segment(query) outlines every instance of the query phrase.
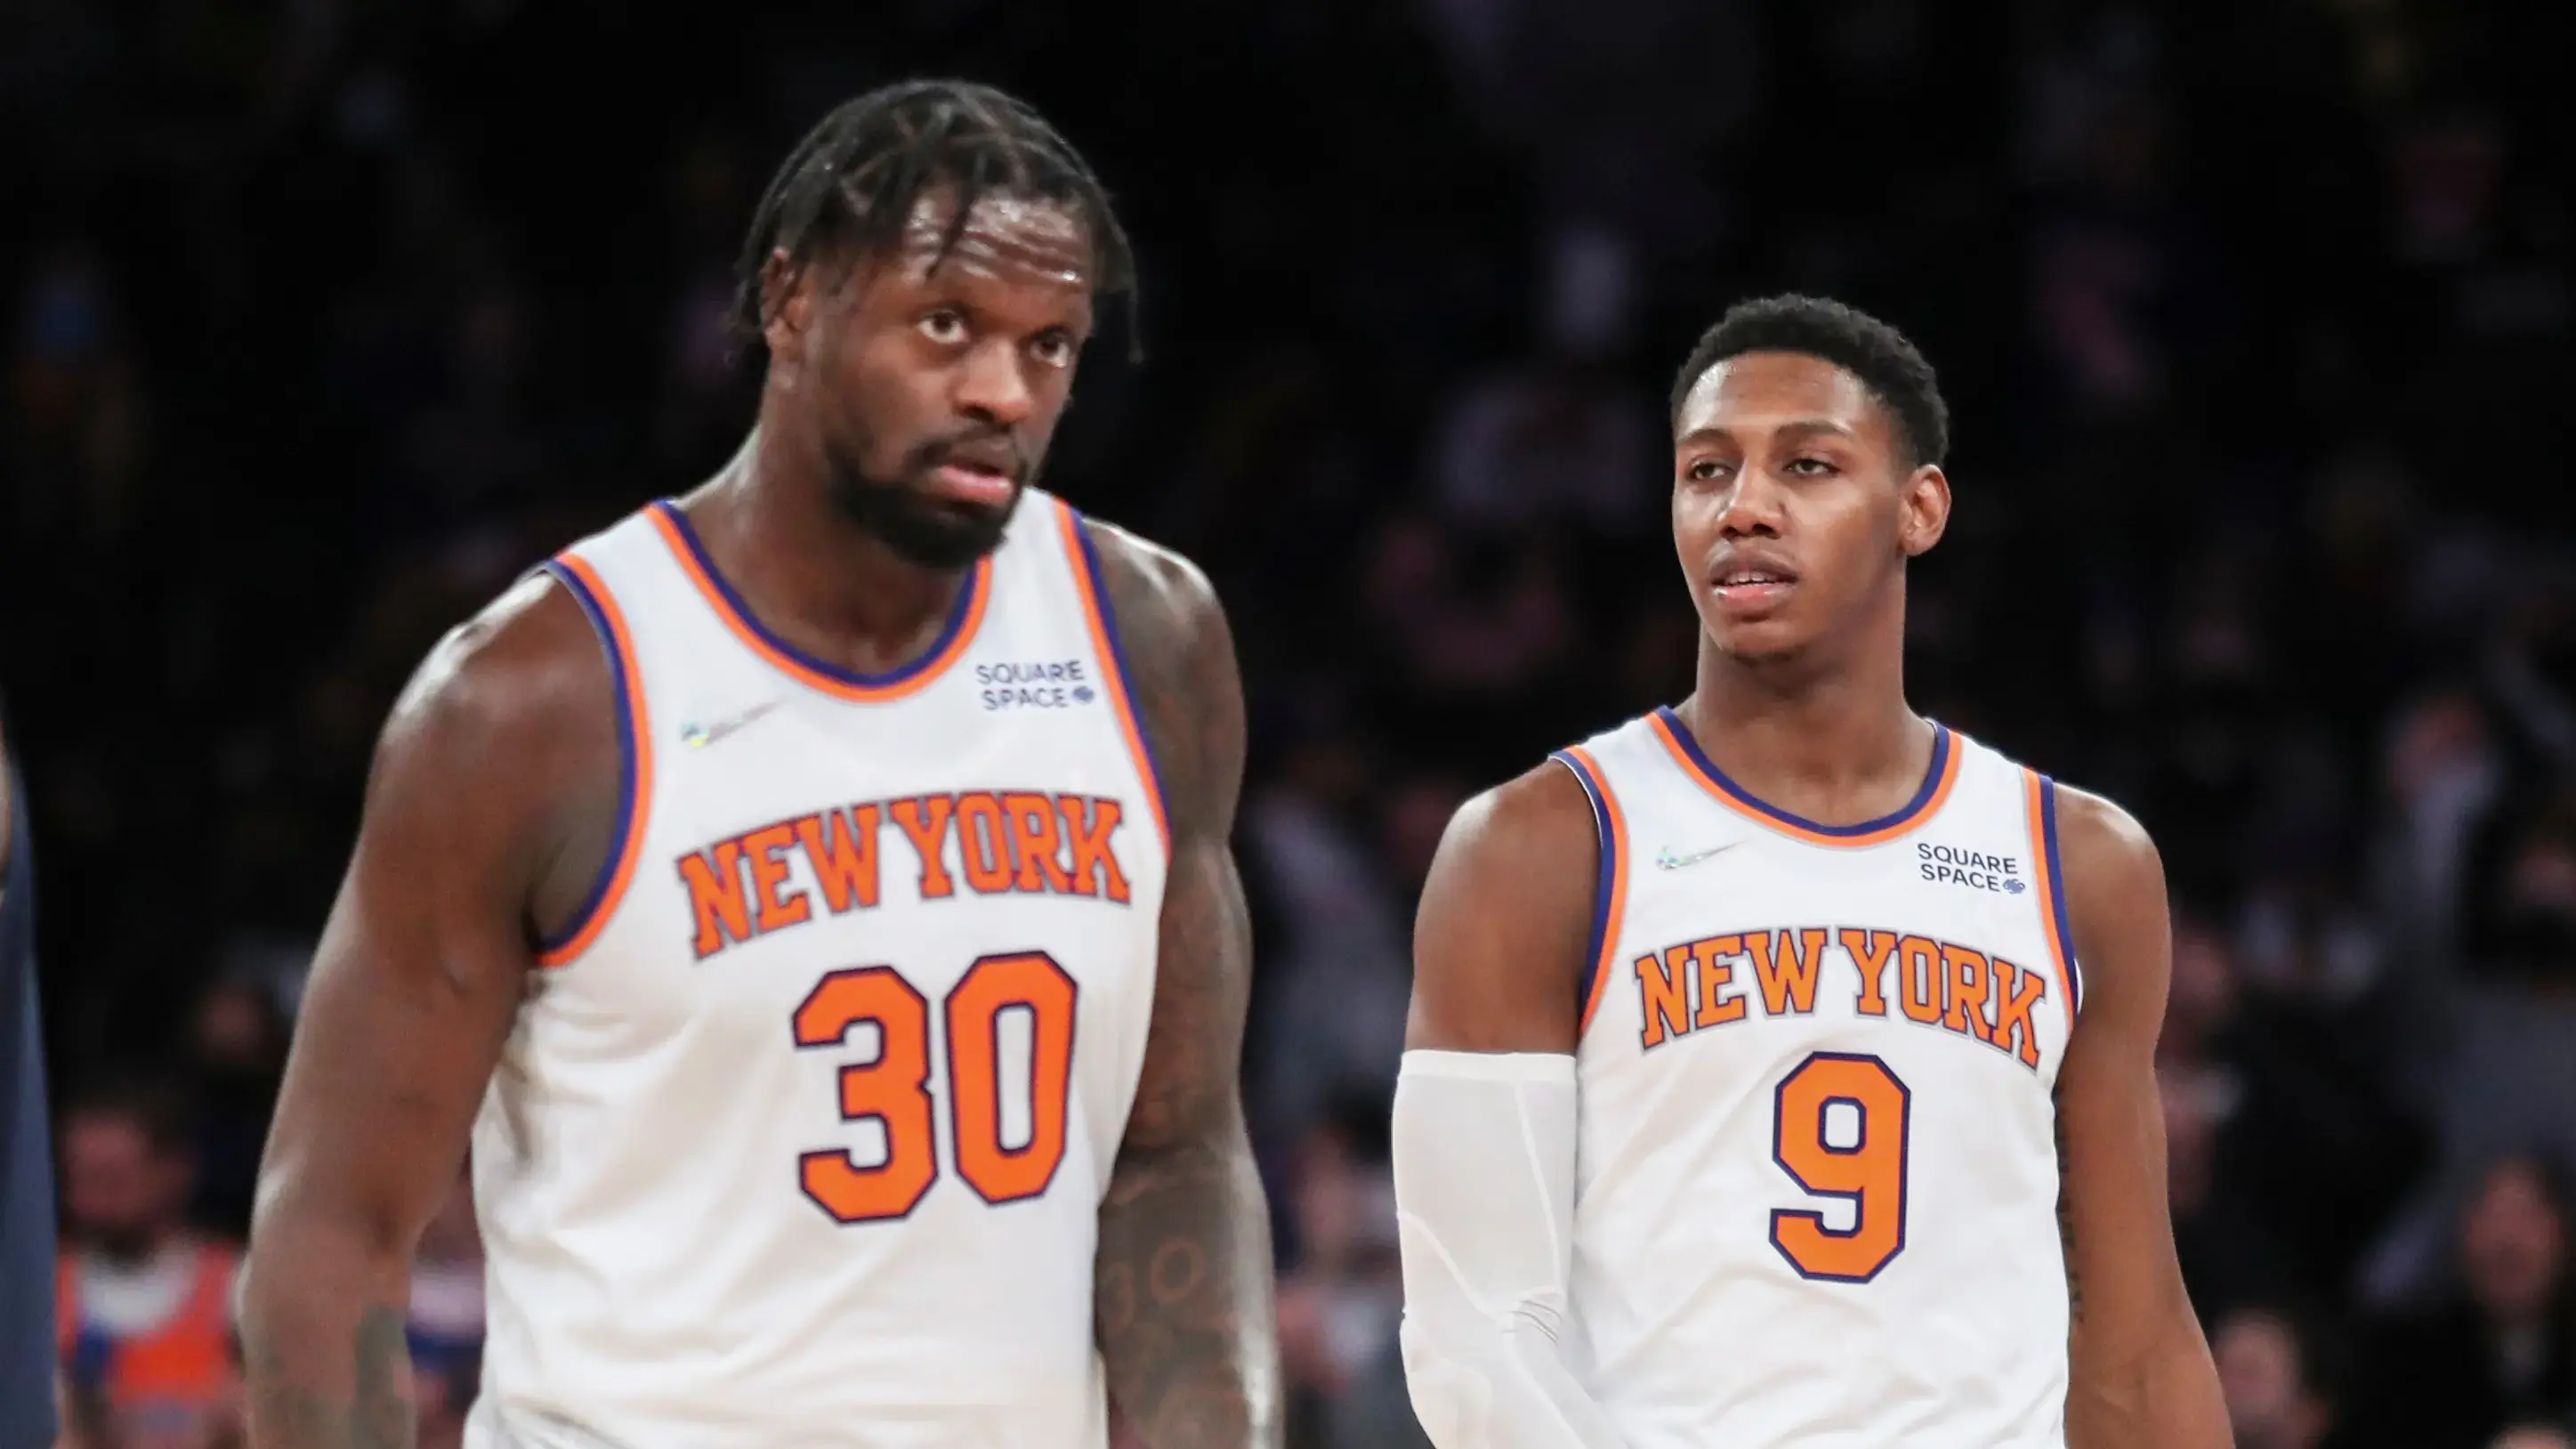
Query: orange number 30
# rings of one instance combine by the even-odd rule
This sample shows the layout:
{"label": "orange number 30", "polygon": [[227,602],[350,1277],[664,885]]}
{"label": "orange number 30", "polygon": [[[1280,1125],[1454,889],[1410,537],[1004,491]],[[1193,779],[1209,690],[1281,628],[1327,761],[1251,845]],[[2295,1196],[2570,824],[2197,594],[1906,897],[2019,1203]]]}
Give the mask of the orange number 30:
{"label": "orange number 30", "polygon": [[[1042,1195],[1066,1152],[1077,985],[1058,963],[1043,951],[984,956],[972,965],[944,1001],[957,1172],[990,1204]],[[794,1039],[799,1048],[838,1047],[859,1025],[876,1024],[881,1039],[874,1060],[842,1068],[838,1075],[840,1114],[845,1121],[878,1120],[887,1138],[881,1165],[861,1168],[845,1150],[801,1153],[798,1174],[804,1193],[832,1218],[844,1224],[904,1218],[919,1204],[938,1174],[934,1100],[928,1085],[930,1013],[926,999],[890,966],[833,971],[818,982],[793,1015]],[[1003,1145],[1000,1021],[1012,1009],[1028,1013],[1031,1029],[1030,1138],[1018,1148]]]}
{"label": "orange number 30", "polygon": [[[1775,1102],[1775,1159],[1801,1189],[1815,1196],[1844,1198],[1854,1206],[1849,1228],[1829,1229],[1821,1212],[1783,1209],[1771,1213],[1770,1242],[1806,1278],[1858,1283],[1871,1281],[1904,1248],[1911,1093],[1880,1059],[1875,1056],[1814,1052],[1780,1083]],[[1827,1113],[1838,1103],[1853,1108],[1857,1135],[1846,1146],[1828,1143]]]}

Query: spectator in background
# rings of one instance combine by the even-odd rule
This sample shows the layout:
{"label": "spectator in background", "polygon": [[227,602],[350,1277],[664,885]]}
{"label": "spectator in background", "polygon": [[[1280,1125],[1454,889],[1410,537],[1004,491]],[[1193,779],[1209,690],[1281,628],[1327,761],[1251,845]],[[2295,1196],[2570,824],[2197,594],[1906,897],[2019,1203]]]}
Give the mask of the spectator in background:
{"label": "spectator in background", "polygon": [[1302,1260],[1280,1279],[1278,1290],[1282,1360],[1292,1390],[1290,1449],[1429,1449],[1412,1415],[1397,1343],[1402,1297],[1386,1131],[1389,1107],[1382,1097],[1350,1097],[1302,1143],[1290,1190]]}
{"label": "spectator in background", "polygon": [[1596,229],[1574,229],[1554,239],[1540,356],[1469,384],[1442,420],[1431,463],[1441,509],[1449,520],[1476,531],[1572,523],[1615,536],[1635,535],[1660,514],[1663,432],[1652,398],[1634,386],[1621,364],[1631,339],[1634,283],[1628,251],[1615,235]]}
{"label": "spectator in background", "polygon": [[2553,801],[2501,834],[2481,929],[2470,936],[2482,952],[2486,979],[2452,983],[2449,1031],[2433,1082],[2444,1164],[2382,1240],[2369,1267],[2366,1293],[2378,1303],[2393,1304],[2419,1301],[2445,1261],[2450,1209],[2500,1155],[2530,1153],[2563,1174],[2576,1162],[2576,812]]}
{"label": "spectator in background", "polygon": [[[1246,1097],[1257,1141],[1272,1158],[1296,1150],[1339,1093],[1391,1092],[1400,1052],[1409,985],[1409,916],[1379,869],[1366,832],[1376,791],[1372,761],[1328,698],[1297,698],[1282,712],[1279,767],[1272,782],[1249,793],[1242,825],[1248,883],[1257,904],[1262,948],[1249,1027]],[[1282,1224],[1281,1245],[1293,1249],[1294,1220]]]}
{"label": "spectator in background", "polygon": [[2555,1173],[2534,1156],[2498,1159],[2482,1177],[2459,1222],[2457,1244],[2458,1288],[2446,1301],[2382,1325],[2369,1352],[2365,1399],[2354,1417],[2357,1443],[2397,1449],[2479,1449],[2509,1425],[2526,1422],[2565,1423],[2576,1402],[2576,1308],[2568,1271],[2568,1198]]}
{"label": "spectator in background", "polygon": [[198,1001],[190,1024],[191,1084],[195,1098],[197,1182],[192,1217],[199,1223],[235,1237],[247,1232],[259,1161],[273,1110],[284,1058],[286,1029],[273,996],[257,983],[231,977],[215,982]]}
{"label": "spectator in background", "polygon": [[60,1341],[77,1417],[97,1426],[96,1441],[116,1449],[206,1449],[229,1442],[238,1429],[231,1307],[237,1251],[189,1231],[185,1212],[196,1185],[192,1139],[182,1100],[163,1084],[136,1080],[112,1084],[73,1102],[61,1126],[65,1249],[57,1282]]}
{"label": "spectator in background", "polygon": [[2210,1336],[2237,1449],[2317,1449],[2328,1443],[2336,1423],[2337,1381],[2329,1356],[2313,1318],[2278,1307],[2250,1304],[2227,1315]]}
{"label": "spectator in background", "polygon": [[2158,1082],[2167,1126],[2168,1188],[2179,1259],[2196,1308],[2205,1324],[2219,1323],[2238,1303],[2286,1292],[2279,1239],[2262,1202],[2247,1195],[2220,1170],[2221,1145],[2245,1104],[2244,1076],[2218,1054],[2238,1015],[2240,990],[2234,958],[2224,939],[2203,920],[2185,913],[2176,920],[2166,1022],[2158,1044]]}
{"label": "spectator in background", "polygon": [[485,1313],[483,1256],[473,1210],[470,1175],[461,1171],[449,1195],[423,1233],[413,1270],[407,1336],[414,1367],[419,1449],[457,1449],[462,1444],[465,1417],[478,1385]]}
{"label": "spectator in background", "polygon": [[2516,1425],[2498,1436],[2488,1449],[2576,1449],[2576,1442],[2567,1431],[2555,1425],[2541,1423]]}

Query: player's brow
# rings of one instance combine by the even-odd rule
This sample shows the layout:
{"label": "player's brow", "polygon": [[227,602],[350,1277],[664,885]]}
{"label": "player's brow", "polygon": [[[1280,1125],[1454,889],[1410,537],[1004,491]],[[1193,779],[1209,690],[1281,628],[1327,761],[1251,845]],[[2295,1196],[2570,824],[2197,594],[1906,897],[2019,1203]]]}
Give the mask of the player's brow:
{"label": "player's brow", "polygon": [[[1854,430],[1845,424],[1829,419],[1801,419],[1782,424],[1772,430],[1775,435],[1796,439],[1819,437],[1852,438],[1857,436]],[[1711,424],[1693,430],[1677,440],[1678,445],[1686,447],[1702,442],[1732,440],[1734,429],[1721,425]]]}

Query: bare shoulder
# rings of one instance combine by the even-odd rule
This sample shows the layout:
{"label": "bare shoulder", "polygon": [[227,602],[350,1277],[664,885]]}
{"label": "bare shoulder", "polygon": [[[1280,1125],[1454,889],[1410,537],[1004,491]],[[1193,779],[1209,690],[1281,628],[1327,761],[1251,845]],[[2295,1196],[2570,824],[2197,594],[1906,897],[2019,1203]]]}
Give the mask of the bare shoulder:
{"label": "bare shoulder", "polygon": [[459,851],[513,881],[536,910],[559,895],[576,901],[605,852],[619,778],[616,702],[608,659],[582,607],[559,583],[540,573],[518,583],[435,645],[397,701],[378,744],[359,852],[387,846],[398,861],[420,850]]}
{"label": "bare shoulder", "polygon": [[2147,1006],[2160,1018],[2169,969],[2170,927],[2164,871],[2159,852],[2147,830],[2124,808],[2097,794],[2060,785],[2056,789],[2058,840],[2067,912],[2076,958],[2084,974],[2086,1015],[2097,1006]]}
{"label": "bare shoulder", "polygon": [[2071,913],[2094,915],[2131,911],[2150,904],[2161,913],[2164,893],[2162,859],[2147,829],[2121,806],[2098,794],[2061,785],[2056,787],[2059,846]]}
{"label": "bare shoulder", "polygon": [[1094,556],[1138,718],[1155,757],[1175,829],[1230,834],[1244,762],[1245,724],[1241,682],[1230,630],[1216,593],[1203,571],[1183,555],[1122,528],[1085,516],[1082,524]]}
{"label": "bare shoulder", "polygon": [[542,745],[590,720],[601,726],[602,736],[613,740],[613,691],[606,658],[586,617],[572,595],[550,577],[539,573],[523,580],[440,639],[407,684],[388,721],[378,758],[419,749],[435,753],[503,747],[500,754],[479,756],[484,769],[510,770],[532,745]]}
{"label": "bare shoulder", "polygon": [[1134,625],[1162,637],[1193,634],[1208,629],[1223,630],[1226,624],[1212,585],[1202,570],[1181,553],[1114,524],[1084,514],[1083,527],[1100,564],[1103,584],[1111,593],[1123,629]]}
{"label": "bare shoulder", "polygon": [[1499,1052],[1571,1052],[1580,1022],[1579,993],[1595,906],[1599,842],[1588,796],[1569,769],[1551,760],[1466,802],[1448,825],[1426,882],[1415,929],[1415,988],[1406,1044],[1413,1048]]}

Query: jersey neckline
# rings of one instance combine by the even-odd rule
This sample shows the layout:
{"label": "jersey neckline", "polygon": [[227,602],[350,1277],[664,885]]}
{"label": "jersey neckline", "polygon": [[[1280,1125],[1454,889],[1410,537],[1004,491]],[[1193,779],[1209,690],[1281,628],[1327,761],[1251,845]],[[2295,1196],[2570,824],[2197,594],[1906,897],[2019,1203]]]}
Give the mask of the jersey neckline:
{"label": "jersey neckline", "polygon": [[1924,778],[1913,797],[1895,812],[1869,821],[1846,825],[1823,824],[1772,806],[1731,779],[1708,758],[1684,721],[1670,706],[1659,706],[1647,720],[1677,764],[1723,805],[1756,822],[1810,844],[1842,848],[1857,848],[1881,844],[1903,835],[1936,813],[1956,782],[1962,752],[1951,730],[1935,721],[1934,751]]}
{"label": "jersey neckline", "polygon": [[965,652],[985,614],[990,600],[993,559],[989,554],[975,563],[938,636],[918,658],[894,670],[873,675],[850,670],[811,655],[774,633],[761,621],[714,564],[697,532],[673,499],[661,499],[648,506],[647,515],[701,595],[733,634],[774,667],[825,693],[856,703],[883,703],[909,696],[930,684]]}

